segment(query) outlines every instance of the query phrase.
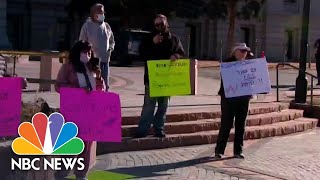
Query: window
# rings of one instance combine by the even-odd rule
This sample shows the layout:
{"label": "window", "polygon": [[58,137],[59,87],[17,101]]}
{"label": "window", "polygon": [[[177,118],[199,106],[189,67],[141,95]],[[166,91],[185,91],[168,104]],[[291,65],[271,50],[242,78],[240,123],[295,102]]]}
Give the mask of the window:
{"label": "window", "polygon": [[299,13],[299,2],[296,0],[285,0],[283,1],[284,5],[284,10],[288,12],[296,14],[297,13]]}

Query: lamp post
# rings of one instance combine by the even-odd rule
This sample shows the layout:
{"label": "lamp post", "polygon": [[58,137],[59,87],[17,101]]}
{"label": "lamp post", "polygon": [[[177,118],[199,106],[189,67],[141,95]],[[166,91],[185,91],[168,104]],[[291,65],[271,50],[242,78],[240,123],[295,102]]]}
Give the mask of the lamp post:
{"label": "lamp post", "polygon": [[306,103],[307,93],[307,88],[308,84],[307,80],[306,75],[307,53],[308,38],[309,26],[310,3],[310,0],[304,0],[303,14],[302,19],[302,25],[301,42],[300,49],[301,47],[300,53],[299,72],[299,74],[296,80],[295,98],[295,102],[298,103]]}

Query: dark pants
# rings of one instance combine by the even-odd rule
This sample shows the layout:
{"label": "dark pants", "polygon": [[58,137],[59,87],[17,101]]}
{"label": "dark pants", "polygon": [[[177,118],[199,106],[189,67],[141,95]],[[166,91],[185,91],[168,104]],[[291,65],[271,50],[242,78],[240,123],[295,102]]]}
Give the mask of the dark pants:
{"label": "dark pants", "polygon": [[228,140],[230,132],[233,126],[233,124],[235,125],[234,148],[234,154],[238,154],[242,153],[243,144],[245,128],[249,105],[250,97],[248,97],[226,98],[222,97],[221,100],[221,126],[219,132],[217,143],[215,150],[216,155],[217,154],[224,154],[225,150]]}
{"label": "dark pants", "polygon": [[315,55],[316,59],[316,66],[318,81],[319,84],[320,82],[320,54],[317,54]]}
{"label": "dark pants", "polygon": [[[149,88],[146,84],[145,91],[144,101],[143,110],[142,108],[140,123],[139,121],[138,133],[142,135],[147,135],[149,130],[151,126],[153,123],[153,127],[156,133],[160,133],[160,132],[164,131],[164,125],[166,117],[166,114],[168,106],[169,101],[169,97],[153,97],[155,98],[150,97],[149,92]],[[156,105],[158,102],[158,107],[156,113],[155,112]]]}

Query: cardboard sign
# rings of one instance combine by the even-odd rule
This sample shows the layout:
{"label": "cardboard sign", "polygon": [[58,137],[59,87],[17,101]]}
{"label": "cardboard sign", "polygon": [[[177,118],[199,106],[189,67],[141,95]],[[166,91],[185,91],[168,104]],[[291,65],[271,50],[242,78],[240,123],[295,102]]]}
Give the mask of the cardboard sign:
{"label": "cardboard sign", "polygon": [[182,59],[174,61],[168,60],[160,60],[148,61],[149,84],[150,88],[150,96],[153,97],[174,96],[179,95],[191,95],[190,70],[190,59]]}
{"label": "cardboard sign", "polygon": [[117,142],[121,142],[122,137],[121,130],[121,111],[120,98],[118,94],[112,93],[108,93],[96,91],[88,93],[81,89],[69,88],[61,88],[60,95],[60,110],[61,114],[65,117],[65,122],[74,122],[78,127],[78,136],[85,141]]}
{"label": "cardboard sign", "polygon": [[257,59],[225,63],[221,63],[221,72],[224,88],[225,94],[227,98],[258,94],[261,93],[269,93],[271,90],[271,88],[269,75],[266,58],[261,58]]}
{"label": "cardboard sign", "polygon": [[0,137],[9,136],[16,136],[18,133],[18,129],[21,119],[21,113],[22,105],[21,101],[22,89],[22,78],[0,78],[0,132]]}

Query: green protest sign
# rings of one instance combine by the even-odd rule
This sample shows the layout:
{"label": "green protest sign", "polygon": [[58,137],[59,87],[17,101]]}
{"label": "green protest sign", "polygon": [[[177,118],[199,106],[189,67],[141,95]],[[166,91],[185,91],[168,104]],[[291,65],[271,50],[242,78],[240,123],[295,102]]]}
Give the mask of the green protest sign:
{"label": "green protest sign", "polygon": [[190,59],[182,59],[180,60],[173,61],[169,60],[158,60],[148,61],[148,66],[150,94],[151,97],[174,96],[179,95],[191,95],[190,72]]}

